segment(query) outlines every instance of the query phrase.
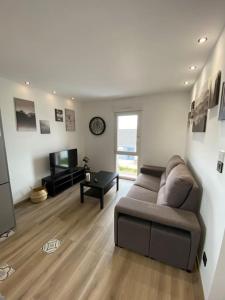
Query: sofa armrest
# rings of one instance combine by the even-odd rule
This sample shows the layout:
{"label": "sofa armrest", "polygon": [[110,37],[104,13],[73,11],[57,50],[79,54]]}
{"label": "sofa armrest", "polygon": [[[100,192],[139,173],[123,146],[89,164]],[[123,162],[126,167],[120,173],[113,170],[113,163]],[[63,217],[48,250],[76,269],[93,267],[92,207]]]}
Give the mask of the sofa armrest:
{"label": "sofa armrest", "polygon": [[161,206],[154,203],[147,202],[127,197],[122,197],[118,203],[115,208],[115,243],[118,244],[117,237],[117,220],[120,214],[128,215],[133,217],[138,218],[163,225],[180,229],[184,230],[189,232],[191,237],[191,248],[188,269],[192,270],[194,265],[199,245],[201,232],[201,228],[197,218],[195,214],[189,211],[186,211],[181,209],[173,208],[166,206]]}
{"label": "sofa armrest", "polygon": [[115,207],[115,212],[125,214],[136,217],[142,219],[147,220],[169,226],[189,231],[200,231],[200,226],[197,218],[195,214],[189,211],[184,210],[155,204],[155,203],[143,201],[128,197],[122,197]]}
{"label": "sofa armrest", "polygon": [[162,173],[166,170],[165,169],[164,167],[154,166],[147,165],[143,165],[140,169],[140,172],[144,174],[150,175],[158,177],[161,177]]}

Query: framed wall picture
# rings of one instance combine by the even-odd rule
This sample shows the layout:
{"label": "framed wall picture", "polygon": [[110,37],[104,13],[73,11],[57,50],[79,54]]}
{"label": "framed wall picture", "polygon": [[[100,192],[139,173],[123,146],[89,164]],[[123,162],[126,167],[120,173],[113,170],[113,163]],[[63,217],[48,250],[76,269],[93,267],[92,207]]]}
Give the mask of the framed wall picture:
{"label": "framed wall picture", "polygon": [[15,107],[16,117],[17,127],[17,131],[36,131],[36,119],[34,102],[33,101],[16,98],[14,98]]}
{"label": "framed wall picture", "polygon": [[66,131],[75,131],[75,111],[74,111],[70,109],[65,109],[65,119],[66,127]]}
{"label": "framed wall picture", "polygon": [[216,77],[211,83],[210,95],[209,104],[209,108],[212,108],[219,104],[219,97],[221,81],[221,71],[219,71],[216,76]]}
{"label": "framed wall picture", "polygon": [[219,120],[225,120],[225,82],[223,82],[222,88],[222,92],[220,106],[219,116]]}
{"label": "framed wall picture", "polygon": [[50,134],[50,125],[48,120],[40,120],[40,130],[41,134]]}
{"label": "framed wall picture", "polygon": [[191,106],[191,117],[189,118],[193,118],[195,109],[195,101],[192,101]]}
{"label": "framed wall picture", "polygon": [[59,109],[55,109],[55,121],[59,122],[63,122],[63,110]]}
{"label": "framed wall picture", "polygon": [[193,115],[193,120],[192,131],[195,132],[204,132],[206,131],[207,117],[208,109],[208,105],[209,101],[210,93],[209,89],[205,90],[196,101],[197,102],[197,106],[195,103],[195,107]]}
{"label": "framed wall picture", "polygon": [[191,112],[189,112],[188,115],[188,120],[187,125],[189,128],[191,121],[190,123],[191,117]]}

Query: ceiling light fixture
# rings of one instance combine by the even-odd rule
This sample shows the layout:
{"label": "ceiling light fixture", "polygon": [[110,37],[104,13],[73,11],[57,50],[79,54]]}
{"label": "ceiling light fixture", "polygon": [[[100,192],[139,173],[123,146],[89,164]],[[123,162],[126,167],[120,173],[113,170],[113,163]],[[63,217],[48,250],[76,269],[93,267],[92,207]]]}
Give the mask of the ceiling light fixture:
{"label": "ceiling light fixture", "polygon": [[75,100],[75,98],[73,97],[70,99]]}
{"label": "ceiling light fixture", "polygon": [[56,91],[54,89],[52,93],[55,95],[56,93]]}
{"label": "ceiling light fixture", "polygon": [[25,85],[29,86],[30,84],[30,82],[29,81],[25,81]]}
{"label": "ceiling light fixture", "polygon": [[204,37],[202,37],[198,39],[198,43],[201,44],[205,43],[208,39],[205,35]]}
{"label": "ceiling light fixture", "polygon": [[185,81],[184,84],[184,85],[188,86],[186,85],[189,85],[189,81]]}
{"label": "ceiling light fixture", "polygon": [[192,65],[188,68],[192,71],[193,71],[197,70],[197,66],[196,65]]}

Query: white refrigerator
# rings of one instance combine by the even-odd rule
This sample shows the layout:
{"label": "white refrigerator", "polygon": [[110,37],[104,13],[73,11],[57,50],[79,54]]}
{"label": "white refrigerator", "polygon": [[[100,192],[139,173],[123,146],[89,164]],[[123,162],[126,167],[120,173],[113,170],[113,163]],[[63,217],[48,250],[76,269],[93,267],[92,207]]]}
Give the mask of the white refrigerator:
{"label": "white refrigerator", "polygon": [[15,227],[15,222],[14,207],[13,205],[11,189],[9,179],[7,160],[6,155],[4,139],[2,123],[1,115],[1,111],[0,114],[0,235],[6,232]]}

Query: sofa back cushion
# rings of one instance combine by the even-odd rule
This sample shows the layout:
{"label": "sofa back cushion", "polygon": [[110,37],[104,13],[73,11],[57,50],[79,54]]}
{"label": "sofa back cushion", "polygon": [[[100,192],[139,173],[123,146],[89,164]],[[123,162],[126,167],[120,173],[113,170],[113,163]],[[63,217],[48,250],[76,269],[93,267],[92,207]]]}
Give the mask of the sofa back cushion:
{"label": "sofa back cushion", "polygon": [[175,156],[172,156],[169,160],[167,164],[166,171],[165,170],[166,174],[166,178],[168,177],[170,173],[173,169],[174,168],[178,165],[181,164],[185,164],[184,160],[179,156],[177,155],[173,155]]}
{"label": "sofa back cushion", "polygon": [[178,165],[172,169],[166,180],[166,184],[161,187],[157,198],[157,204],[162,205],[168,206],[172,207],[177,208],[183,205],[189,194],[193,186],[193,179],[189,172],[187,168],[184,164],[180,164]]}
{"label": "sofa back cushion", "polygon": [[166,172],[164,171],[161,176],[160,181],[160,188],[166,184]]}

